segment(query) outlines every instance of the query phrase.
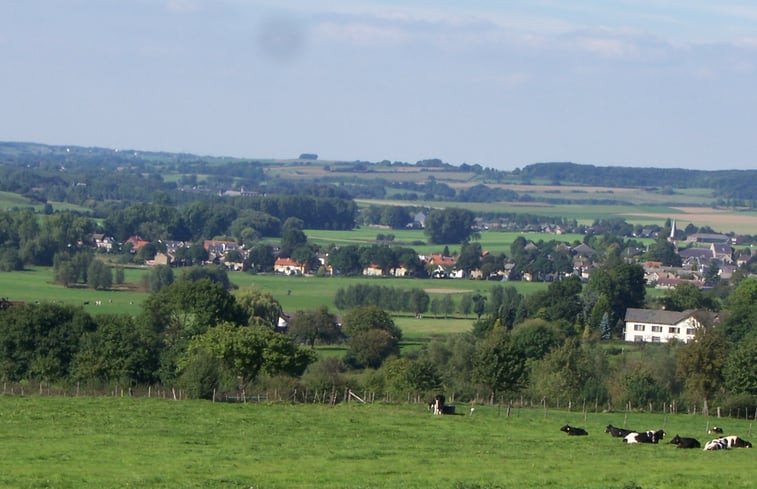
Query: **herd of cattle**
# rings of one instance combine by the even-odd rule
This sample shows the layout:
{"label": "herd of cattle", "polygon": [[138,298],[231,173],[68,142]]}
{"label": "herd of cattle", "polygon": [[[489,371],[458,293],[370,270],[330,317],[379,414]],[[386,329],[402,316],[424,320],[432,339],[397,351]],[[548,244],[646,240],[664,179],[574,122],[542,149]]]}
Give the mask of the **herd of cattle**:
{"label": "herd of cattle", "polygon": [[[629,444],[644,443],[656,444],[663,439],[665,434],[664,430],[648,431],[638,431],[615,427],[611,424],[606,427],[605,432],[616,438],[622,438],[624,442]],[[707,442],[703,450],[721,450],[740,447],[745,448],[752,448],[752,443],[734,435],[728,436],[723,436],[723,429],[719,427],[714,427],[708,431],[722,436]],[[455,407],[451,405],[446,405],[444,396],[440,394],[433,398],[428,405],[430,411],[435,415],[450,414],[455,414]],[[676,434],[670,442],[678,448],[701,448],[701,443],[694,438],[682,437]],[[559,429],[571,436],[587,436],[588,432],[584,429],[566,424]],[[473,406],[470,413],[474,412]]]}
{"label": "herd of cattle", "polygon": [[[609,433],[613,437],[622,438],[624,442],[629,444],[640,443],[651,443],[656,444],[663,439],[665,434],[663,430],[651,431],[639,431],[631,430],[615,427],[610,424],[605,428],[605,433]],[[752,443],[732,434],[731,436],[722,436],[706,443],[703,450],[719,450],[742,447],[743,448],[752,448]],[[680,448],[701,448],[701,443],[694,438],[681,437],[677,433],[670,442]],[[585,436],[589,434],[585,429],[571,426],[567,424],[559,429],[571,436]],[[723,429],[718,427],[713,427],[709,432],[723,435]]]}

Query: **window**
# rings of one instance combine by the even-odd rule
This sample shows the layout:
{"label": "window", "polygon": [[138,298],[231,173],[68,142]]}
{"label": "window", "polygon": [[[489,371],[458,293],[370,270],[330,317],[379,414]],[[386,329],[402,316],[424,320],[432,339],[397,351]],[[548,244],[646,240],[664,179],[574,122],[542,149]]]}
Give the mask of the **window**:
{"label": "window", "polygon": [[645,331],[645,326],[642,324],[634,324],[634,331]]}
{"label": "window", "polygon": [[679,334],[680,332],[680,328],[676,327],[669,327],[668,333],[671,334]]}
{"label": "window", "polygon": [[661,332],[663,331],[663,327],[658,325],[655,325],[651,326],[651,331],[654,332]]}
{"label": "window", "polygon": [[652,336],[651,342],[652,341],[654,343],[659,343],[661,342],[661,338],[658,336]]}
{"label": "window", "polygon": [[694,329],[696,328],[687,328],[686,330],[686,334],[689,335],[694,335],[696,330]]}
{"label": "window", "polygon": [[634,341],[637,342],[643,342],[644,340],[643,336],[639,335],[635,335],[634,337]]}

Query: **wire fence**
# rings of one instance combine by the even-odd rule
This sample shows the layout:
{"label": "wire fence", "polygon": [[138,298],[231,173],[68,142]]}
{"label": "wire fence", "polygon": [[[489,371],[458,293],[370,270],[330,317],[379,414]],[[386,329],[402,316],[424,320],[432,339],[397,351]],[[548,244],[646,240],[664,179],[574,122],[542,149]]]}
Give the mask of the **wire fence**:
{"label": "wire fence", "polygon": [[[509,414],[510,410],[520,408],[542,409],[546,412],[551,409],[587,413],[612,412],[639,412],[712,416],[718,418],[725,417],[757,421],[757,407],[735,407],[723,408],[716,406],[708,409],[707,403],[681,403],[675,400],[667,402],[651,402],[635,406],[630,403],[617,407],[609,403],[584,399],[577,401],[569,399],[533,399],[525,396],[513,397],[497,397],[480,394],[459,400],[452,394],[446,399],[449,404],[459,403],[465,406],[496,406]],[[392,404],[404,403],[426,405],[433,401],[434,393],[408,393],[400,394],[367,390],[358,391],[347,387],[316,389],[293,387],[276,387],[237,391],[214,391],[206,397],[213,402],[251,403],[270,402],[283,402],[325,404],[331,405],[354,402],[369,404],[377,403]],[[190,399],[180,388],[157,385],[124,386],[116,384],[108,386],[87,386],[80,384],[63,386],[44,382],[3,382],[1,395],[6,396],[110,397],[117,398],[122,397],[166,399],[179,401]]]}

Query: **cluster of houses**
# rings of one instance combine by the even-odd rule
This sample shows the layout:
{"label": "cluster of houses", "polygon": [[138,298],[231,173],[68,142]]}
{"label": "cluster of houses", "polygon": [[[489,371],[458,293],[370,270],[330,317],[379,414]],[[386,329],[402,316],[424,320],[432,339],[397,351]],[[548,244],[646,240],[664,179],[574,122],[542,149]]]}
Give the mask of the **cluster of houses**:
{"label": "cluster of houses", "polygon": [[[718,268],[720,278],[727,279],[743,262],[752,258],[752,254],[735,254],[730,236],[716,234],[695,234],[680,242],[673,241],[682,260],[681,267],[663,266],[661,262],[646,261],[642,263],[647,283],[658,288],[672,289],[682,283],[690,283],[700,288],[708,287],[705,277],[709,268],[715,263]],[[672,340],[687,342],[692,340],[700,324],[697,311],[672,311],[629,308],[625,314],[624,341],[633,342],[665,343]],[[481,270],[463,270],[457,266],[457,257],[438,254],[418,255],[432,278],[457,279],[484,279],[507,280],[516,278],[528,281],[551,281],[563,278],[553,274],[533,274],[525,271],[520,278],[512,275],[514,263],[503,263],[492,276],[484,277]],[[233,241],[205,240],[202,245],[208,256],[207,262],[222,265],[230,270],[241,271],[248,253],[243,246]],[[593,269],[594,250],[586,244],[573,245],[563,244],[561,249],[569,254],[573,261],[573,270],[564,274],[578,276],[583,280],[588,280]],[[302,276],[313,272],[306,265],[288,257],[277,257],[274,264],[274,273],[290,276]],[[191,245],[185,242],[168,241],[164,243],[166,251],[157,253],[146,265],[170,265],[176,262],[177,250]],[[408,270],[402,265],[387,270],[376,264],[370,264],[362,270],[364,276],[382,276],[403,277],[408,275]],[[112,251],[116,245],[115,239],[96,233],[91,240],[96,248],[108,252]],[[132,236],[126,241],[134,253],[149,243],[137,236]],[[322,269],[328,274],[338,273],[328,264],[328,254],[321,254],[318,258]],[[526,249],[537,247],[534,243],[527,243]]]}
{"label": "cluster of houses", "polygon": [[672,289],[683,283],[690,283],[700,288],[705,288],[709,285],[705,278],[713,264],[717,266],[717,274],[720,279],[728,280],[737,269],[754,257],[749,253],[736,253],[732,245],[732,240],[729,236],[717,234],[696,234],[689,236],[684,242],[672,241],[676,246],[676,252],[681,258],[683,264],[679,267],[664,266],[659,262],[644,262],[645,276],[647,283],[661,289]]}
{"label": "cluster of houses", "polygon": [[[705,276],[713,263],[717,264],[719,278],[727,279],[747,260],[753,257],[749,254],[735,255],[729,236],[716,234],[697,234],[691,236],[684,242],[676,243],[678,253],[682,260],[681,267],[665,266],[661,262],[649,261],[641,263],[644,269],[646,282],[658,288],[671,289],[682,283],[690,283],[700,288],[707,287]],[[484,277],[481,270],[464,270],[458,267],[456,257],[439,254],[419,255],[419,259],[424,265],[432,278],[457,279],[477,279],[543,281],[556,281],[573,274],[587,282],[594,268],[593,257],[596,251],[584,243],[574,246],[564,243],[558,247],[572,258],[572,270],[561,273],[539,273],[526,271],[520,276],[512,275],[515,264],[509,261],[501,264],[491,276]],[[229,270],[242,271],[248,251],[236,241],[205,240],[202,245],[208,255],[207,263],[223,265]],[[164,241],[166,252],[158,252],[153,259],[146,263],[148,266],[177,264],[177,249],[189,247],[190,243],[179,241]],[[290,276],[306,275],[312,272],[305,263],[300,263],[291,258],[279,257],[274,264],[274,272]],[[370,264],[361,271],[364,276],[380,276],[403,277],[408,276],[408,271],[403,264],[388,270],[377,264]],[[91,237],[95,247],[106,252],[111,252],[117,244],[114,239],[101,234],[96,234]],[[138,236],[132,236],[125,241],[135,253],[149,243]],[[319,265],[329,275],[339,273],[329,265],[328,254],[318,254]],[[526,251],[537,249],[536,245],[530,241],[525,247]]]}

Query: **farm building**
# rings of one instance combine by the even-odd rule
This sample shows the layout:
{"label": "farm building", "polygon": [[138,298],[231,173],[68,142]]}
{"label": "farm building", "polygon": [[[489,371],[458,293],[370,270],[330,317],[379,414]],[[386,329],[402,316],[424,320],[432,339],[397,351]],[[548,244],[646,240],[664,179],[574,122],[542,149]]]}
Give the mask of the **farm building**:
{"label": "farm building", "polygon": [[694,310],[674,311],[628,308],[625,315],[625,323],[624,340],[630,342],[641,342],[666,343],[673,339],[684,342],[692,341],[696,331],[702,324],[696,319]]}

